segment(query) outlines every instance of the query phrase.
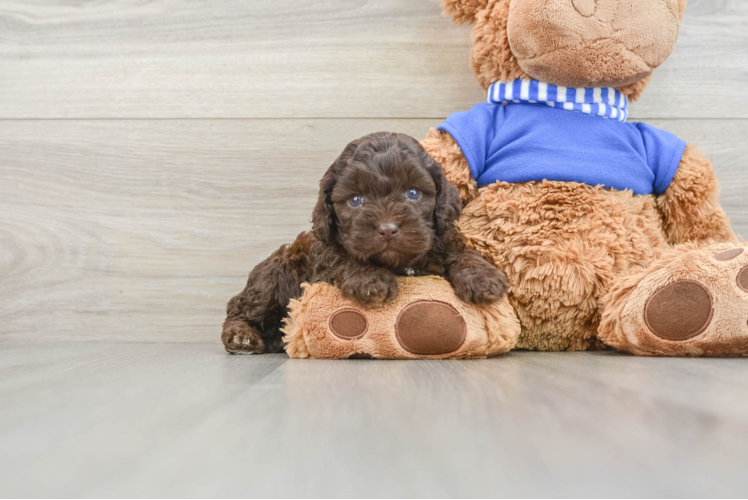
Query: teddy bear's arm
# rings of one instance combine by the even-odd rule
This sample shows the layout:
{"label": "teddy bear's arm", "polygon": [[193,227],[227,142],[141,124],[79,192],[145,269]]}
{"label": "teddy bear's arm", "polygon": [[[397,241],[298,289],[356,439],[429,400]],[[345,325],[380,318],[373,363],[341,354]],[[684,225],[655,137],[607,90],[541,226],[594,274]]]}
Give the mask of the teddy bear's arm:
{"label": "teddy bear's arm", "polygon": [[731,230],[729,221],[718,200],[719,194],[719,184],[710,161],[692,145],[688,144],[674,178],[667,190],[656,199],[664,219],[664,228],[670,244],[678,244],[690,241],[710,241],[722,242],[735,241],[735,236]]}
{"label": "teddy bear's arm", "polygon": [[472,177],[468,163],[459,146],[450,134],[444,131],[439,131],[432,128],[426,138],[421,143],[424,148],[434,160],[440,163],[447,178],[457,188],[464,205],[477,196],[478,192],[477,182]]}

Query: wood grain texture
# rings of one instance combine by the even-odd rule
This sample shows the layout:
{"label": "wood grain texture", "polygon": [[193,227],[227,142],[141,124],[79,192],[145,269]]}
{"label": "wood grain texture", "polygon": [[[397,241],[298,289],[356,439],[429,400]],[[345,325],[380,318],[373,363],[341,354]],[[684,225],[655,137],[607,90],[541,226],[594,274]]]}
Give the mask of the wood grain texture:
{"label": "wood grain texture", "polygon": [[424,137],[430,121],[302,121],[296,120],[130,121],[0,121],[0,249],[0,297],[0,337],[27,338],[31,337],[154,340],[212,339],[218,334],[228,299],[242,289],[248,272],[275,249],[308,228],[320,177],[349,141],[374,130],[389,129]]}
{"label": "wood grain texture", "polygon": [[[150,341],[199,341],[217,338],[227,300],[242,289],[248,271],[274,250],[308,228],[319,179],[348,141],[375,130],[394,130],[424,138],[433,120],[116,120],[112,121],[0,121],[0,298],[0,340],[84,339]],[[712,159],[723,187],[722,201],[738,232],[748,238],[748,208],[745,203],[748,165],[748,122],[740,120],[679,120],[650,122],[699,144]]]}
{"label": "wood grain texture", "polygon": [[[396,118],[443,117],[457,110],[464,110],[485,99],[469,69],[470,28],[456,26],[441,16],[440,0],[271,0],[251,1],[237,0],[176,2],[172,0],[75,2],[31,2],[27,0],[0,0],[0,118],[237,118]],[[658,70],[648,92],[632,111],[633,118],[748,118],[748,93],[743,92],[748,74],[748,3],[743,0],[689,0],[689,10],[683,23],[680,42],[673,56]]]}
{"label": "wood grain texture", "polygon": [[288,360],[284,355],[228,356],[215,344],[100,344],[87,342],[38,345],[0,344],[0,497],[399,497],[610,497],[699,498],[746,497],[748,452],[748,366],[743,359],[649,359],[602,353],[514,353],[492,360],[451,362],[325,361]]}

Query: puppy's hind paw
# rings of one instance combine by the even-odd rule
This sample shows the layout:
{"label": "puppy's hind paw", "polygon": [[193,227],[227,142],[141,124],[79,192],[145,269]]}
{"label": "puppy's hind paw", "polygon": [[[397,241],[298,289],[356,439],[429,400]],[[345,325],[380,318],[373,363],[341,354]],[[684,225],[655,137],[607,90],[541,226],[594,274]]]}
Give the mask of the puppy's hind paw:
{"label": "puppy's hind paw", "polygon": [[222,341],[227,352],[231,354],[259,354],[264,352],[265,346],[259,332],[243,321],[227,321],[224,325],[222,335]]}

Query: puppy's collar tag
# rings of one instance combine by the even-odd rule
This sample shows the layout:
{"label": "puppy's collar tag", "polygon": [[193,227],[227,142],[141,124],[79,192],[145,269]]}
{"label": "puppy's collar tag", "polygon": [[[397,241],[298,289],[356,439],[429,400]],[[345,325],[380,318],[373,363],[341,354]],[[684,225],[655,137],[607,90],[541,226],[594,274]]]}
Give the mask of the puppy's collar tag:
{"label": "puppy's collar tag", "polygon": [[409,276],[413,276],[416,274],[414,270],[411,268],[406,268],[405,271],[406,275]]}
{"label": "puppy's collar tag", "polygon": [[487,102],[495,104],[506,104],[510,103],[529,104],[545,104],[551,107],[627,122],[628,113],[628,98],[617,90],[610,88],[570,88],[548,84],[534,80],[515,79],[504,83],[496,82],[489,87]]}

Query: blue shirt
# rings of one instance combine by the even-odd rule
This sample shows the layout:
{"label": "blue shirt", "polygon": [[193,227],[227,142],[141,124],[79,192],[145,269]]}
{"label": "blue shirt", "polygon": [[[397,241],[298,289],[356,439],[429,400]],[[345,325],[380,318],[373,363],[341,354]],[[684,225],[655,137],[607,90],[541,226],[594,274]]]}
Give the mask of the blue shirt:
{"label": "blue shirt", "polygon": [[632,190],[636,195],[662,194],[669,186],[677,170],[687,144],[674,135],[643,123],[630,123],[549,106],[543,103],[511,103],[505,104],[484,103],[474,106],[470,111],[454,113],[438,128],[447,132],[456,140],[467,160],[473,177],[481,187],[500,181],[515,183],[542,180],[576,182],[620,190]]}

